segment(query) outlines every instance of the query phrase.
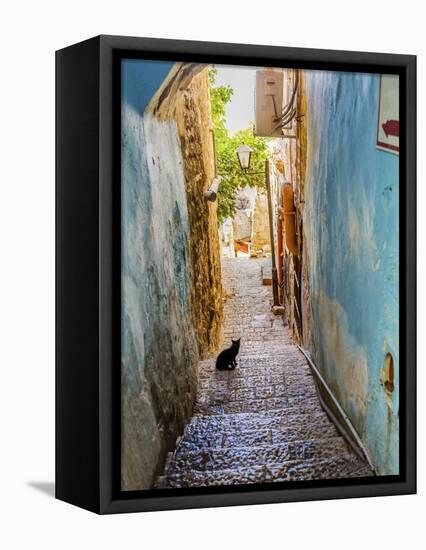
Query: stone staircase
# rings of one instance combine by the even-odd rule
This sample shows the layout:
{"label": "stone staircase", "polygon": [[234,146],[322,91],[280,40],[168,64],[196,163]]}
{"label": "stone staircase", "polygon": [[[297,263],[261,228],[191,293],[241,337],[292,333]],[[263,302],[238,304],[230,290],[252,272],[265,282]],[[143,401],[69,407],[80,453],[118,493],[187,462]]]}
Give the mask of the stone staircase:
{"label": "stone staircase", "polygon": [[322,409],[319,401],[313,376],[304,356],[292,342],[290,333],[283,325],[281,317],[274,316],[270,309],[270,287],[262,286],[261,271],[262,260],[225,260],[223,267],[224,281],[228,296],[225,306],[225,339],[229,341],[231,336],[242,337],[238,368],[232,371],[216,371],[214,357],[203,361],[199,364],[199,389],[193,417],[178,440],[174,451],[168,455],[163,474],[157,480],[157,488],[233,485],[284,481],[360,477],[373,475],[367,463],[351,450]]}
{"label": "stone staircase", "polygon": [[[214,360],[205,361],[200,365],[201,377],[200,390],[193,417],[178,441],[175,450],[168,455],[164,473],[158,480],[157,487],[184,487],[257,483],[294,480],[324,479],[367,476],[372,475],[368,465],[351,451],[321,408],[316,393],[315,384],[308,365],[304,364],[295,365],[286,355],[262,357],[269,367],[259,366],[255,356],[242,357],[236,371],[220,372],[214,369]],[[292,345],[289,352],[295,351]]]}

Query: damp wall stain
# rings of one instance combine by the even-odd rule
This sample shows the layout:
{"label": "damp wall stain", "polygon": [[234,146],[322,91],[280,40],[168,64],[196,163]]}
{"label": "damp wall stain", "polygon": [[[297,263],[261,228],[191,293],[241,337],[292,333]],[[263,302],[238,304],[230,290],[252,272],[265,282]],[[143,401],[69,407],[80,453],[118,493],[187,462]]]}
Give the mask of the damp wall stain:
{"label": "damp wall stain", "polygon": [[122,67],[122,310],[122,486],[124,490],[149,488],[162,465],[167,452],[174,445],[176,437],[182,430],[191,413],[196,391],[198,354],[196,337],[188,313],[190,309],[189,250],[188,236],[189,227],[182,156],[176,121],[160,121],[144,111],[151,98],[169,72],[173,64],[136,60],[125,60]]}
{"label": "damp wall stain", "polygon": [[[308,264],[312,314],[309,346],[317,364],[365,443],[379,474],[398,474],[399,440],[399,287],[398,275],[399,265],[398,229],[399,209],[399,156],[380,150],[375,147],[379,84],[379,76],[366,74],[308,71],[306,75],[307,127],[308,141],[304,222],[306,254]],[[379,381],[387,352],[393,355],[395,367],[395,391],[390,394]]]}

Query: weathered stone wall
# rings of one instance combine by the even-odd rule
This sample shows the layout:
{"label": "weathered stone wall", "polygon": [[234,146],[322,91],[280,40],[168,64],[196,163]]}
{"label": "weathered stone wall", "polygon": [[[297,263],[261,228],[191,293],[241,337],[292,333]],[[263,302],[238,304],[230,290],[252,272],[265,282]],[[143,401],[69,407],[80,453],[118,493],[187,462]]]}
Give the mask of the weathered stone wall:
{"label": "weathered stone wall", "polygon": [[154,61],[124,60],[122,66],[122,419],[122,490],[149,489],[163,466],[164,459],[191,415],[197,387],[197,367],[199,355],[215,345],[220,337],[221,301],[219,243],[214,208],[204,202],[203,191],[208,187],[213,171],[211,149],[208,138],[209,118],[206,76],[194,77],[201,67],[191,73],[186,65]]}
{"label": "weathered stone wall", "polygon": [[250,253],[253,223],[253,215],[257,192],[256,187],[247,186],[240,189],[235,199],[235,206],[236,206],[232,220],[232,229],[235,251],[239,252]]}
{"label": "weathered stone wall", "polygon": [[213,137],[211,119],[208,75],[207,67],[193,77],[188,87],[178,94],[175,113],[184,163],[185,184],[189,222],[190,272],[192,315],[192,322],[196,334],[200,356],[204,357],[206,353],[216,350],[221,341],[223,316],[220,252],[220,238],[217,223],[217,204],[205,200],[204,192],[208,190],[215,176]]}
{"label": "weathered stone wall", "polygon": [[232,258],[235,257],[235,252],[233,230],[233,224],[231,218],[225,219],[220,228],[221,250],[222,257],[228,257]]}
{"label": "weathered stone wall", "polygon": [[[281,203],[283,252],[282,257],[277,260],[282,263],[283,281],[283,290],[285,313],[295,341],[306,346],[305,333],[309,331],[311,315],[309,310],[310,304],[307,293],[308,285],[306,284],[308,275],[305,267],[304,258],[305,253],[303,224],[304,210],[304,186],[306,166],[306,119],[305,76],[303,71],[299,71],[298,82],[298,89],[296,97],[297,117],[292,123],[291,128],[287,130],[288,134],[297,137],[276,140],[273,157],[275,165],[275,179],[281,183],[282,192],[279,202]],[[292,69],[286,71],[285,80],[289,85],[288,96],[291,95],[296,78],[296,72]],[[283,199],[284,190],[290,184],[293,194],[292,203],[285,206]],[[286,212],[295,212],[290,217]],[[286,233],[286,219],[288,224]]]}
{"label": "weathered stone wall", "polygon": [[[285,284],[286,308],[293,334],[310,352],[316,364],[363,440],[379,473],[393,474],[398,472],[399,428],[398,363],[399,348],[398,337],[398,156],[377,149],[375,145],[379,82],[378,75],[304,71],[301,75],[297,100],[298,116],[296,140],[283,140],[280,151],[286,180],[293,185],[300,264],[296,257],[287,251],[285,255]],[[390,353],[393,357],[396,374],[394,392],[388,392],[382,381],[385,358]],[[300,266],[302,327],[298,327],[295,303],[297,289],[294,274]]]}
{"label": "weathered stone wall", "polygon": [[268,208],[268,204],[266,191],[262,189],[258,189],[256,197],[253,215],[252,234],[251,255],[254,257],[261,257],[271,252],[269,227]]}
{"label": "weathered stone wall", "polygon": [[247,242],[251,241],[252,229],[252,211],[249,209],[236,209],[234,214],[233,221],[233,232],[234,240],[237,240]]}
{"label": "weathered stone wall", "polygon": [[[304,191],[305,203],[303,219],[305,255],[305,302],[311,313],[310,326],[304,336],[316,363],[365,443],[379,474],[396,474],[399,470],[399,386],[398,382],[399,322],[398,271],[399,267],[398,228],[399,205],[398,201],[399,169],[399,156],[375,148],[379,85],[379,75],[353,73],[306,71],[307,129],[307,165]],[[392,354],[395,368],[395,390],[388,392],[380,378],[387,353]]]}

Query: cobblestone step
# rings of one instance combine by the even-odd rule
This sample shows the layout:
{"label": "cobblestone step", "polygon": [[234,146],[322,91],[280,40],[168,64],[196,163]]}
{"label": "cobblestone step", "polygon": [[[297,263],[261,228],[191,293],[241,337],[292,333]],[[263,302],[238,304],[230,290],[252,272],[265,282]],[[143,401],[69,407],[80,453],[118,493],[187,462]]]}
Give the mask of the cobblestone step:
{"label": "cobblestone step", "polygon": [[[305,400],[313,399],[316,403],[317,391],[313,384],[289,385],[284,381],[277,384],[271,384],[255,386],[250,385],[238,387],[222,387],[218,385],[211,386],[207,388],[202,388],[198,394],[197,403],[200,406],[211,403],[220,404],[230,404],[244,402],[253,402],[264,399],[267,406],[268,400],[277,399],[284,400],[285,404],[283,408],[292,407],[292,400]],[[265,406],[265,410],[276,407]]]}
{"label": "cobblestone step", "polygon": [[370,477],[372,473],[362,460],[354,455],[347,455],[323,460],[299,460],[285,462],[278,467],[260,466],[246,466],[242,471],[231,468],[220,470],[207,470],[203,471],[193,470],[176,471],[158,479],[158,487],[198,487],[207,486],[240,485],[259,483],[279,482],[361,477]]}
{"label": "cobblestone step", "polygon": [[275,360],[271,360],[269,366],[266,360],[263,366],[260,359],[256,364],[251,366],[241,365],[241,359],[239,359],[239,364],[235,370],[225,371],[218,371],[213,364],[201,370],[199,374],[199,378],[201,382],[206,379],[213,381],[227,381],[232,383],[232,381],[244,378],[257,377],[261,378],[264,377],[276,376],[289,377],[293,376],[306,377],[312,376],[308,366],[302,365],[274,365]]}
{"label": "cobblestone step", "polygon": [[201,470],[207,470],[224,469],[231,464],[234,469],[240,470],[246,467],[259,465],[277,469],[286,461],[300,460],[325,459],[348,454],[348,449],[342,437],[335,437],[331,439],[298,441],[287,443],[264,444],[259,446],[237,447],[207,448],[203,445],[195,445],[183,440],[177,447],[170,465],[171,471],[192,469]]}
{"label": "cobblestone step", "polygon": [[214,429],[206,430],[204,426],[200,427],[190,425],[185,431],[184,441],[192,445],[199,445],[205,448],[232,447],[236,448],[241,447],[286,443],[295,441],[316,440],[338,437],[339,435],[335,427],[328,422],[321,425],[303,425],[295,427],[293,426],[280,429],[271,429],[267,423],[268,428],[259,428],[254,421],[250,430],[242,430],[234,427],[226,429]]}
{"label": "cobblestone step", "polygon": [[[305,367],[305,370],[310,370],[306,359],[296,346],[290,346],[278,347],[270,351],[266,350],[261,353],[256,349],[257,353],[245,353],[243,340],[237,359],[240,367],[235,370],[229,372],[234,375],[243,369],[251,367],[263,367],[267,371],[272,367]],[[200,362],[199,366],[201,373],[205,370],[211,372],[215,372],[215,357],[211,357]],[[229,342],[224,341],[224,348]],[[220,374],[228,374],[226,371],[219,373]]]}
{"label": "cobblestone step", "polygon": [[304,409],[299,407],[283,410],[275,410],[267,411],[261,414],[255,413],[239,413],[231,415],[202,415],[193,417],[190,423],[186,428],[185,433],[190,433],[192,429],[203,431],[205,435],[213,430],[222,431],[233,431],[236,433],[243,432],[254,429],[261,429],[267,427],[274,429],[279,429],[294,428],[300,426],[311,426],[315,428],[324,427],[331,424],[325,412],[317,408]]}
{"label": "cobblestone step", "polygon": [[230,371],[216,371],[214,356],[199,363],[199,387],[193,417],[176,443],[175,450],[168,455],[163,475],[158,479],[158,487],[186,487],[319,479],[372,476],[367,464],[351,451],[321,407],[311,370],[304,356],[292,342],[290,331],[283,326],[282,319],[271,312],[271,289],[261,285],[260,269],[262,261],[245,260],[241,261],[225,260],[223,264],[224,285],[229,296],[224,305],[224,347],[230,344],[230,339],[242,337],[237,369]]}
{"label": "cobblestone step", "polygon": [[262,413],[276,410],[284,411],[291,413],[301,412],[306,414],[315,411],[318,406],[318,397],[312,397],[306,398],[304,397],[284,397],[280,398],[276,398],[229,402],[216,401],[200,402],[196,404],[194,411],[195,415],[211,415],[241,413]]}

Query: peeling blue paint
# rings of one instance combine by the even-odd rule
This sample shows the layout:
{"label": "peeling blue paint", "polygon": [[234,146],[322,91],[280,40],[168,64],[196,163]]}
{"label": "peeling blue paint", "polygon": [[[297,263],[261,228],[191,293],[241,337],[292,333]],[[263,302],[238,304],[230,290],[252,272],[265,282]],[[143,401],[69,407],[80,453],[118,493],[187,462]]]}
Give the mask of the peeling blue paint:
{"label": "peeling blue paint", "polygon": [[[379,85],[379,76],[367,74],[309,71],[306,78],[308,151],[305,197],[306,203],[304,219],[313,311],[313,353],[317,363],[365,442],[380,474],[398,473],[399,440],[399,244],[399,156],[376,148],[376,132]],[[389,352],[393,355],[396,373],[395,390],[390,395],[379,382],[385,356]]]}
{"label": "peeling blue paint", "polygon": [[[196,389],[197,344],[190,318],[190,288],[188,261],[188,244],[189,226],[181,149],[175,121],[160,121],[144,111],[151,98],[163,82],[173,64],[138,60],[124,60],[122,67],[122,152],[121,175],[122,223],[122,439],[124,487],[151,487],[155,472],[178,433],[180,433],[189,414]],[[183,403],[177,411],[176,402]]]}

